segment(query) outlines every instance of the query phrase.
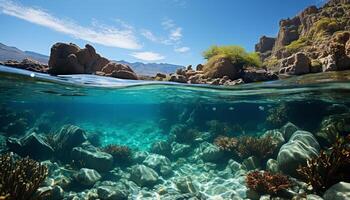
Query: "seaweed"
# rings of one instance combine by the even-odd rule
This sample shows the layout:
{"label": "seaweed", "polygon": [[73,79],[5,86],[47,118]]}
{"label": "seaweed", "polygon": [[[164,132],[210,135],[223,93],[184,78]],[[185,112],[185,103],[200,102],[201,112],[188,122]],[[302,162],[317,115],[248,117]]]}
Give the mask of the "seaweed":
{"label": "seaweed", "polygon": [[132,152],[130,148],[126,146],[123,146],[112,144],[102,148],[102,151],[112,155],[115,163],[117,163],[121,165],[126,165],[130,163],[131,163],[132,157]]}
{"label": "seaweed", "polygon": [[220,149],[224,151],[233,153],[234,156],[237,155],[242,159],[249,158],[247,157],[253,156],[257,157],[260,161],[266,160],[267,158],[271,157],[275,150],[277,146],[277,145],[273,140],[272,136],[268,135],[268,136],[258,138],[258,137],[247,136],[231,137],[220,136],[215,139],[214,144],[218,146]]}
{"label": "seaweed", "polygon": [[8,153],[0,156],[0,199],[11,200],[24,200],[41,199],[35,195],[35,193],[41,184],[46,178],[48,174],[48,170],[47,167],[42,165],[38,162],[27,157],[19,159],[15,159],[13,154]]}
{"label": "seaweed", "polygon": [[287,176],[280,174],[273,174],[269,172],[265,171],[259,172],[261,171],[252,171],[247,174],[246,179],[246,184],[249,189],[261,195],[268,194],[272,195],[276,195],[281,191],[287,189],[291,187],[291,182]]}
{"label": "seaweed", "polygon": [[350,134],[346,137],[338,137],[336,141],[333,145],[329,150],[321,150],[321,151],[318,157],[308,160],[306,166],[300,166],[297,170],[298,172],[308,184],[312,186],[314,191],[317,193],[322,193],[335,184],[341,181],[350,182],[350,174],[348,170],[350,169],[350,149],[349,145],[350,141]]}

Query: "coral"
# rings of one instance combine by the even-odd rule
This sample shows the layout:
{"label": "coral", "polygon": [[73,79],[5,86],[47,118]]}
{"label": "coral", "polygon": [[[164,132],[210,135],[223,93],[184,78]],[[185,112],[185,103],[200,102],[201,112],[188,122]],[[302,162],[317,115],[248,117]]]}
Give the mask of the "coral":
{"label": "coral", "polygon": [[277,144],[273,139],[271,135],[267,135],[267,136],[259,138],[258,137],[246,136],[232,137],[228,137],[220,136],[215,139],[214,144],[218,146],[221,150],[227,151],[233,153],[233,155],[237,155],[242,159],[249,158],[247,157],[253,156],[257,157],[259,160],[263,161],[269,158],[270,158],[277,146]]}
{"label": "coral", "polygon": [[303,177],[308,184],[312,185],[314,191],[320,193],[324,192],[330,187],[335,184],[342,181],[350,182],[350,174],[348,170],[350,169],[350,146],[349,148],[350,140],[350,134],[346,138],[338,137],[336,141],[331,148],[327,151],[321,151],[318,157],[312,159],[307,162],[306,166],[300,166],[297,170],[299,174]]}
{"label": "coral", "polygon": [[103,151],[107,153],[112,155],[115,162],[121,165],[126,165],[130,163],[132,159],[132,152],[130,148],[126,146],[121,146],[113,144],[112,144],[103,148],[102,151]]}
{"label": "coral", "polygon": [[274,141],[273,143],[273,138],[270,136],[262,137],[260,138],[248,136],[242,136],[238,138],[238,144],[237,149],[238,155],[242,158],[246,158],[250,156],[254,156],[261,160],[265,160],[270,157],[271,157],[273,153],[277,146],[277,145]]}
{"label": "coral", "polygon": [[36,191],[47,176],[48,172],[47,168],[34,160],[27,158],[18,159],[16,160],[12,154],[5,154],[0,156],[0,199],[13,200],[29,200],[34,199],[34,195]]}
{"label": "coral", "polygon": [[225,123],[220,122],[217,120],[211,120],[206,122],[206,126],[209,128],[209,132],[211,132],[211,133],[216,135],[218,134],[223,135],[227,135],[231,130],[229,126]]}
{"label": "coral", "polygon": [[287,189],[291,187],[291,183],[287,176],[280,174],[273,174],[269,172],[265,171],[262,172],[258,171],[252,171],[247,174],[246,178],[246,182],[247,186],[249,189],[254,191],[261,195],[267,194],[274,195],[283,190]]}
{"label": "coral", "polygon": [[266,119],[266,122],[273,127],[280,127],[286,123],[288,119],[287,114],[288,110],[288,106],[284,103],[280,104],[279,105],[268,110],[268,115]]}
{"label": "coral", "polygon": [[220,148],[221,150],[229,152],[234,152],[237,147],[238,139],[233,137],[219,136],[214,140],[214,144]]}
{"label": "coral", "polygon": [[325,118],[322,122],[320,126],[320,129],[317,135],[320,139],[322,139],[329,144],[331,144],[335,143],[338,136],[343,136],[347,134],[350,130],[350,115],[349,113],[345,113],[343,114],[332,115],[330,116]]}
{"label": "coral", "polygon": [[189,126],[183,125],[176,125],[172,127],[170,133],[171,131],[171,135],[175,136],[175,141],[179,143],[185,143],[190,144],[198,137],[199,133],[199,132],[197,129],[193,128],[189,128]]}

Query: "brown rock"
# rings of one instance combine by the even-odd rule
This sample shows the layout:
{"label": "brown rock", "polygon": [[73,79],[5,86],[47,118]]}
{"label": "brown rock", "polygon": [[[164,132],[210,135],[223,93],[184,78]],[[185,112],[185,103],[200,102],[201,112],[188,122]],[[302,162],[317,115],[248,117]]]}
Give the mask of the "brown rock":
{"label": "brown rock", "polygon": [[126,79],[130,79],[137,80],[138,78],[136,74],[133,71],[128,65],[111,62],[110,62],[101,69],[101,73],[102,71],[104,74],[104,76],[110,76],[116,78]]}
{"label": "brown rock", "polygon": [[36,72],[46,73],[48,69],[48,66],[40,63],[37,61],[33,60],[29,58],[25,58],[20,62],[12,60],[8,60],[3,63],[2,64],[6,66],[23,69]]}
{"label": "brown rock", "polygon": [[264,53],[268,51],[271,51],[273,49],[276,39],[276,38],[269,37],[265,36],[262,36],[259,41],[259,43],[255,45],[255,51],[257,52]]}
{"label": "brown rock", "polygon": [[76,55],[75,54],[81,49],[76,45],[71,43],[69,44],[61,43],[57,43],[52,46],[51,51],[49,62],[49,73],[52,74],[58,75],[59,74],[73,74],[84,73],[84,68],[85,67],[80,64],[79,63]]}
{"label": "brown rock", "polygon": [[303,74],[310,73],[311,60],[303,53],[297,53],[293,55],[283,60],[282,60],[281,64],[282,66],[279,72],[280,74],[287,73],[285,74],[295,75],[299,75]]}
{"label": "brown rock", "polygon": [[174,82],[183,83],[187,83],[187,80],[185,76],[183,75],[176,74],[172,74],[170,77],[169,81]]}
{"label": "brown rock", "polygon": [[271,72],[267,71],[264,69],[246,69],[248,70],[244,70],[244,72],[242,78],[245,83],[256,82],[266,81],[277,80],[278,78],[279,77],[275,74]]}
{"label": "brown rock", "polygon": [[221,78],[225,76],[227,76],[232,80],[234,80],[240,77],[241,66],[239,66],[235,63],[231,62],[232,61],[228,58],[224,57],[219,57],[219,58],[215,60],[210,62],[210,61],[204,66],[203,71],[206,77],[213,79],[216,78]]}
{"label": "brown rock", "polygon": [[196,67],[197,72],[198,71],[202,71],[204,66],[202,64],[198,64]]}

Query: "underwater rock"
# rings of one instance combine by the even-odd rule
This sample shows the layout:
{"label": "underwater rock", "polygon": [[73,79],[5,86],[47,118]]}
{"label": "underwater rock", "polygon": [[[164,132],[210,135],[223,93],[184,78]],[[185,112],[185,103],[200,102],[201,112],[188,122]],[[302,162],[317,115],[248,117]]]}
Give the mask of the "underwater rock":
{"label": "underwater rock", "polygon": [[191,177],[187,176],[189,177],[179,177],[175,179],[175,184],[178,190],[182,193],[196,193],[197,191],[197,190],[192,181]]}
{"label": "underwater rock", "polygon": [[154,153],[166,156],[170,156],[171,154],[171,146],[168,141],[160,141],[153,143],[151,148],[151,152]]}
{"label": "underwater rock", "polygon": [[278,173],[279,171],[278,167],[278,163],[277,160],[271,159],[269,159],[266,164],[266,170],[271,172],[274,173]]}
{"label": "underwater rock", "polygon": [[85,131],[77,126],[71,125],[64,125],[58,133],[54,138],[54,142],[59,146],[61,147],[59,148],[65,152],[69,152],[73,147],[77,147],[78,146],[87,140],[86,136]]}
{"label": "underwater rock", "polygon": [[81,168],[78,173],[77,173],[75,177],[76,181],[83,185],[87,186],[91,186],[95,184],[95,183],[101,179],[101,175],[96,171],[97,170],[85,168]]}
{"label": "underwater rock", "polygon": [[240,170],[242,170],[242,165],[236,161],[232,159],[231,158],[228,162],[227,167],[228,168],[230,169],[232,173],[234,173]]}
{"label": "underwater rock", "polygon": [[168,175],[172,172],[171,165],[171,161],[166,157],[162,155],[152,154],[148,156],[147,156],[145,160],[144,159],[143,164],[153,169],[162,175]]}
{"label": "underwater rock", "polygon": [[276,144],[276,150],[277,150],[284,144],[286,140],[284,139],[284,135],[280,131],[275,129],[276,130],[269,130],[264,133],[261,137],[262,138],[266,137],[270,137],[273,143]]}
{"label": "underwater rock", "polygon": [[94,169],[100,172],[104,172],[109,170],[112,168],[113,164],[113,159],[112,155],[109,154],[101,151],[97,148],[91,145],[86,145],[82,147],[77,147],[73,148],[71,152],[71,159],[78,163],[80,162],[83,166],[89,168]]}
{"label": "underwater rock", "polygon": [[154,186],[158,181],[159,177],[156,171],[144,165],[135,165],[131,167],[130,178],[130,180],[134,182],[138,185],[142,187],[148,187],[150,188]]}
{"label": "underwater rock", "polygon": [[97,193],[99,198],[102,200],[127,200],[128,195],[127,193],[116,186],[99,186],[97,189]]}
{"label": "underwater rock", "polygon": [[206,142],[202,142],[204,143],[201,143],[198,149],[199,151],[199,155],[202,160],[206,162],[213,162],[217,161],[221,159],[224,153],[223,152],[219,147],[213,144]]}
{"label": "underwater rock", "polygon": [[346,200],[350,199],[350,183],[344,182],[340,182],[334,185],[325,192],[323,196],[324,200]]}
{"label": "underwater rock", "polygon": [[172,147],[171,153],[175,159],[176,158],[183,157],[187,155],[191,150],[191,146],[187,144],[181,144],[176,142],[172,142],[174,143],[171,143],[171,147]]}
{"label": "underwater rock", "polygon": [[0,153],[1,153],[7,149],[7,144],[6,143],[7,137],[6,137],[2,135],[0,135]]}
{"label": "underwater rock", "polygon": [[323,198],[317,195],[312,194],[308,194],[306,197],[307,200],[323,200]]}
{"label": "underwater rock", "polygon": [[47,199],[52,200],[59,200],[63,199],[64,195],[64,191],[60,186],[56,185],[54,186],[47,186],[39,188],[38,189],[35,195],[36,198],[37,196],[39,200],[40,198],[38,197],[43,196]]}
{"label": "underwater rock", "polygon": [[288,142],[281,147],[277,157],[278,167],[283,173],[290,175],[294,177],[299,177],[299,176],[296,170],[299,165],[305,165],[307,160],[312,158],[317,157],[320,149],[320,146],[316,139],[310,132],[304,131],[296,131],[291,137]]}
{"label": "underwater rock", "polygon": [[10,150],[22,156],[28,156],[34,159],[43,160],[48,159],[52,157],[54,151],[52,147],[44,141],[44,139],[39,135],[35,133],[31,133],[31,134],[24,137],[19,140],[18,139],[10,138],[8,139],[7,143]]}
{"label": "underwater rock", "polygon": [[282,133],[285,140],[286,141],[288,141],[295,131],[296,133],[296,131],[300,129],[292,123],[290,122],[289,122],[283,126],[280,130]]}
{"label": "underwater rock", "polygon": [[136,151],[132,156],[132,160],[137,163],[142,164],[142,163],[146,158],[149,154],[147,151]]}
{"label": "underwater rock", "polygon": [[245,168],[247,171],[259,169],[261,168],[260,164],[260,160],[254,156],[251,156],[243,160],[242,164]]}

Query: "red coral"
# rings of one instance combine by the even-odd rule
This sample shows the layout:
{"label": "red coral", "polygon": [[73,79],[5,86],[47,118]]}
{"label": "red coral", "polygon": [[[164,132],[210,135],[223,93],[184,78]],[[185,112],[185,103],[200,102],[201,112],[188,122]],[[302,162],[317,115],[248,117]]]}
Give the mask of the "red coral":
{"label": "red coral", "polygon": [[221,150],[230,152],[234,151],[234,150],[237,146],[238,141],[237,138],[222,136],[217,137],[214,141],[214,144],[218,146]]}
{"label": "red coral", "polygon": [[121,146],[112,144],[107,146],[102,149],[103,151],[112,155],[114,159],[114,161],[118,163],[119,164],[124,165],[130,163],[131,161],[132,152],[130,148],[126,146]]}
{"label": "red coral", "polygon": [[350,147],[348,146],[350,142],[350,134],[346,138],[338,137],[335,143],[332,148],[328,151],[321,151],[318,157],[315,158],[308,161],[306,166],[301,166],[297,169],[298,173],[302,176],[307,183],[311,185],[316,192],[321,193],[325,191],[330,187],[335,184],[341,181],[350,182],[350,175],[349,171],[350,167]]}
{"label": "red coral", "polygon": [[268,194],[272,195],[276,195],[279,191],[287,189],[291,187],[291,183],[287,176],[280,174],[271,174],[270,172],[264,171],[263,172],[257,171],[253,171],[249,173],[248,173],[246,177],[246,183],[248,188],[256,192],[261,195]]}

